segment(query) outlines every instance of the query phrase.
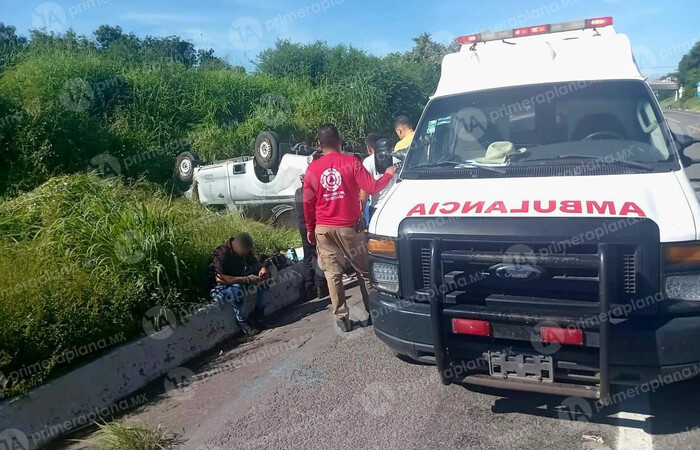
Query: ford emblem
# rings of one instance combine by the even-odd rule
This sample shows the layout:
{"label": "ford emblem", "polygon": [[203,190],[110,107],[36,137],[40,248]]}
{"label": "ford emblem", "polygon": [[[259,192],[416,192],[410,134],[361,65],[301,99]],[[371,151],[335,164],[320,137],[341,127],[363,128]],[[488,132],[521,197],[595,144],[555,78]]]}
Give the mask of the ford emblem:
{"label": "ford emblem", "polygon": [[501,264],[494,267],[492,270],[498,278],[515,281],[532,281],[540,278],[543,273],[542,269],[532,265],[510,264]]}

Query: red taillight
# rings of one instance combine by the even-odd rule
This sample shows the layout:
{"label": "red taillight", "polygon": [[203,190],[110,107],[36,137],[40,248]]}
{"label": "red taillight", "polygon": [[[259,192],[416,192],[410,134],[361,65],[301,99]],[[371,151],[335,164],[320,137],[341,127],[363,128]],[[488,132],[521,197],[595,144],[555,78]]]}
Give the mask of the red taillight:
{"label": "red taillight", "polygon": [[600,18],[586,19],[586,28],[597,28],[609,26],[613,24],[613,18],[611,17],[602,17]]}
{"label": "red taillight", "polygon": [[540,330],[540,334],[542,342],[549,343],[554,343],[572,345],[583,345],[583,334],[582,330],[565,328],[549,327],[542,327]]}
{"label": "red taillight", "polygon": [[452,331],[457,334],[462,334],[480,336],[490,336],[491,327],[489,322],[485,321],[468,319],[454,318],[452,321]]}
{"label": "red taillight", "polygon": [[526,27],[514,29],[513,32],[514,37],[521,37],[548,33],[550,30],[550,25],[540,25],[538,26]]}
{"label": "red taillight", "polygon": [[461,36],[457,38],[457,42],[462,45],[465,45],[475,43],[479,41],[479,34],[475,34],[473,35],[469,35]]}

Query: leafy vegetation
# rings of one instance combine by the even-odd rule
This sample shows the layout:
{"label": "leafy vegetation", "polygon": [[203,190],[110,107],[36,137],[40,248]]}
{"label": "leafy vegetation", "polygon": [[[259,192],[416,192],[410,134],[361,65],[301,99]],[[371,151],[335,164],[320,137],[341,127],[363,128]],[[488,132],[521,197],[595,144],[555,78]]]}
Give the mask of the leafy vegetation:
{"label": "leafy vegetation", "polygon": [[53,372],[65,367],[66,353],[91,343],[114,341],[114,336],[133,337],[143,333],[142,320],[145,312],[157,305],[164,305],[176,313],[191,311],[193,306],[207,301],[206,272],[212,250],[238,231],[249,231],[255,239],[256,253],[270,254],[299,244],[298,231],[275,228],[229,213],[217,214],[184,199],[172,199],[157,186],[143,182],[128,185],[117,179],[102,179],[88,175],[57,176],[33,191],[0,203],[0,372],[4,373],[6,395],[20,393],[40,382]]}
{"label": "leafy vegetation", "polygon": [[120,27],[100,26],[91,39],[69,31],[61,36],[35,30],[28,40],[16,35],[14,28],[0,24],[0,140],[4,150],[0,156],[0,194],[32,189],[53,176],[86,171],[108,158],[118,163],[117,172],[132,177],[144,175],[150,180],[163,183],[171,177],[174,157],[185,149],[207,160],[250,154],[256,135],[264,129],[275,129],[288,140],[314,143],[317,126],[327,121],[336,121],[347,143],[361,150],[364,136],[373,130],[392,135],[393,118],[402,113],[417,119],[429,95],[435,90],[440,60],[449,49],[431,41],[428,35],[418,37],[413,51],[379,58],[352,47],[328,45],[322,42],[305,45],[282,41],[260,54],[257,71],[249,75],[242,67],[233,67],[215,56],[212,50],[197,49],[190,43],[175,37],[141,39],[133,34],[124,34]]}
{"label": "leafy vegetation", "polygon": [[683,100],[686,100],[698,97],[697,83],[700,83],[700,40],[691,49],[688,53],[683,56],[678,66],[678,79],[684,90]]}

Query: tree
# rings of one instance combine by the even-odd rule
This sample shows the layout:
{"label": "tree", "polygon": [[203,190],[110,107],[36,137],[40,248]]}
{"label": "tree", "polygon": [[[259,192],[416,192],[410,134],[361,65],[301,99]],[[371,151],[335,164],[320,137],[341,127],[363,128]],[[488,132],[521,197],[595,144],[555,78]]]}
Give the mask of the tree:
{"label": "tree", "polygon": [[700,82],[700,40],[691,49],[687,54],[683,56],[679,63],[678,70],[678,76],[680,84],[684,87],[684,98],[691,98],[697,96],[697,83]]}
{"label": "tree", "polygon": [[198,49],[196,53],[197,66],[201,69],[210,70],[223,69],[230,68],[230,65],[224,60],[218,57],[214,56],[214,50],[210,48],[211,49]]}
{"label": "tree", "polygon": [[99,45],[100,48],[104,49],[108,48],[111,43],[115,41],[119,40],[123,37],[122,28],[118,26],[114,27],[107,25],[100,25],[93,33],[95,39]]}
{"label": "tree", "polygon": [[16,35],[16,29],[14,26],[6,25],[0,21],[0,72],[2,72],[6,67],[9,64],[26,48],[27,43],[27,39]]}
{"label": "tree", "polygon": [[146,59],[150,61],[175,61],[183,63],[187,67],[191,67],[195,65],[197,61],[197,55],[194,45],[190,42],[182,40],[179,36],[157,37],[148,36],[142,41]]}
{"label": "tree", "polygon": [[310,44],[293,43],[288,40],[278,40],[273,48],[266,49],[259,54],[257,69],[258,73],[281,77],[286,76],[301,79],[307,79],[316,86],[325,72],[329,49],[325,42],[320,41]]}

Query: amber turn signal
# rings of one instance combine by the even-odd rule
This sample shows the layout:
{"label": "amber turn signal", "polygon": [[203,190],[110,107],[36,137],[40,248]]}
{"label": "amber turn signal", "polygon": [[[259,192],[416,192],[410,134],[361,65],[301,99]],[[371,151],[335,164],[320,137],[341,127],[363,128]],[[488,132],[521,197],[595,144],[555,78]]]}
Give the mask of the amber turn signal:
{"label": "amber turn signal", "polygon": [[379,256],[390,258],[396,258],[396,242],[392,240],[388,239],[373,239],[369,239],[368,244],[369,253]]}
{"label": "amber turn signal", "polygon": [[700,245],[683,245],[681,246],[670,246],[665,248],[665,262],[669,264],[696,265],[700,265]]}

